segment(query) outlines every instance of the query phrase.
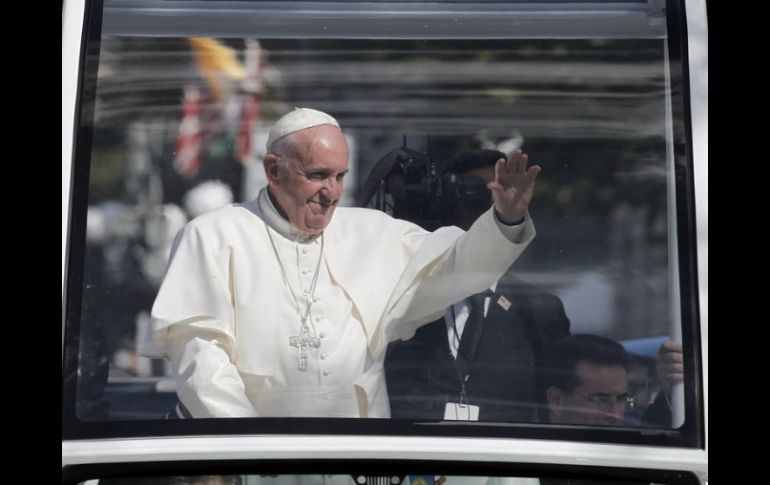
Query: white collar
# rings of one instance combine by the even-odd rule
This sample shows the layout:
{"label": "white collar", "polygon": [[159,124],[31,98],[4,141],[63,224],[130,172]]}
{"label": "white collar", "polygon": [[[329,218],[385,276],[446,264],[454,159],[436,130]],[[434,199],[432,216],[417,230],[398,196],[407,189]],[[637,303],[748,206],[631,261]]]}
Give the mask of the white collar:
{"label": "white collar", "polygon": [[281,215],[273,203],[268,193],[268,188],[264,187],[260,192],[257,199],[257,204],[264,221],[276,232],[285,238],[302,243],[309,243],[318,238],[318,235],[308,235],[300,231]]}

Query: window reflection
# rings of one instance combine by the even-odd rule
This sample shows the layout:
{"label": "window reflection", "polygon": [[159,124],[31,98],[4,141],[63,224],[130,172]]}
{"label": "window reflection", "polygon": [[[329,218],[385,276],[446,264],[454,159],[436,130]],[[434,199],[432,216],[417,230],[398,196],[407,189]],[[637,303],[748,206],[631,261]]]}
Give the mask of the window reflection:
{"label": "window reflection", "polygon": [[[546,390],[539,373],[550,349],[569,333],[590,333],[632,344],[640,339],[670,335],[669,214],[667,187],[664,53],[663,40],[582,40],[410,41],[138,38],[109,36],[102,39],[96,97],[83,294],[77,414],[82,420],[160,419],[175,406],[174,383],[167,363],[142,357],[138,349],[147,331],[149,311],[176,233],[187,220],[230,201],[250,200],[264,181],[261,165],[266,131],[274,119],[293,105],[310,104],[334,113],[343,124],[352,150],[345,203],[353,206],[377,162],[394,149],[405,146],[434,163],[439,175],[458,174],[456,181],[436,178],[458,194],[458,200],[438,199],[428,190],[385,194],[395,214],[428,227],[445,224],[466,225],[467,215],[487,203],[482,182],[490,177],[487,168],[449,169],[463,153],[484,148],[506,154],[522,145],[544,169],[536,199],[537,239],[496,288],[479,303],[486,313],[528,307],[519,323],[490,330],[475,352],[484,357],[473,372],[457,373],[453,365],[431,367],[429,360],[448,357],[456,328],[424,326],[400,353],[415,354],[393,364],[391,407],[394,417],[444,420],[448,403],[479,406],[479,420],[526,422],[545,421]],[[659,385],[653,362],[657,347],[631,354],[625,370],[628,389],[575,394],[589,404],[635,400],[636,407],[613,405],[625,415],[610,424],[640,425],[644,408],[656,398]],[[473,390],[479,375],[498,377]],[[448,311],[471,314],[461,305]],[[454,351],[463,350],[459,333]],[[510,349],[492,345],[510,341]],[[543,327],[530,328],[533,319]]]}

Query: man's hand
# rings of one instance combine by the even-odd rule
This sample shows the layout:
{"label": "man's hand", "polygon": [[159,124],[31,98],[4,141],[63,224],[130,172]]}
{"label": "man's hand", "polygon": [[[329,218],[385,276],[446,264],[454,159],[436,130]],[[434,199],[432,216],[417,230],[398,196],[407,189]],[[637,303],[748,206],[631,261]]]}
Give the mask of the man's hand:
{"label": "man's hand", "polygon": [[536,165],[528,168],[528,156],[522,150],[516,149],[507,161],[502,158],[498,160],[495,166],[495,180],[486,186],[492,191],[494,206],[498,216],[503,223],[512,224],[522,220],[525,215],[534,190],[535,181],[542,168]]}
{"label": "man's hand", "polygon": [[683,354],[681,342],[670,341],[663,342],[659,350],[656,361],[656,371],[661,384],[661,388],[669,395],[673,383],[683,382]]}

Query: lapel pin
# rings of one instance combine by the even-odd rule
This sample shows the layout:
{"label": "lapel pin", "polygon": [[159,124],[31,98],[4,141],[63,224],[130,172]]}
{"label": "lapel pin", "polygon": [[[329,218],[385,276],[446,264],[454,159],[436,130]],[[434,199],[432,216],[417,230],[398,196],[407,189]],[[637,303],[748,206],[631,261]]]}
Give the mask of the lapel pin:
{"label": "lapel pin", "polygon": [[511,302],[504,296],[501,295],[497,301],[497,304],[502,307],[505,311],[508,311],[511,306]]}

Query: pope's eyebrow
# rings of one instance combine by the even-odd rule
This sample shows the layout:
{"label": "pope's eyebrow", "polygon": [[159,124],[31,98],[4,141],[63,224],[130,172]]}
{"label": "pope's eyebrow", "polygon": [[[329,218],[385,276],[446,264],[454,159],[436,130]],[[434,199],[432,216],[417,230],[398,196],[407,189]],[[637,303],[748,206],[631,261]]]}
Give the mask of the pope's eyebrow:
{"label": "pope's eyebrow", "polygon": [[[312,170],[312,169],[305,172],[305,175],[309,177],[315,177],[328,178],[335,173],[331,171],[326,169],[320,169]],[[349,171],[347,168],[346,170],[336,173],[336,177],[342,175],[342,176],[346,175]]]}

